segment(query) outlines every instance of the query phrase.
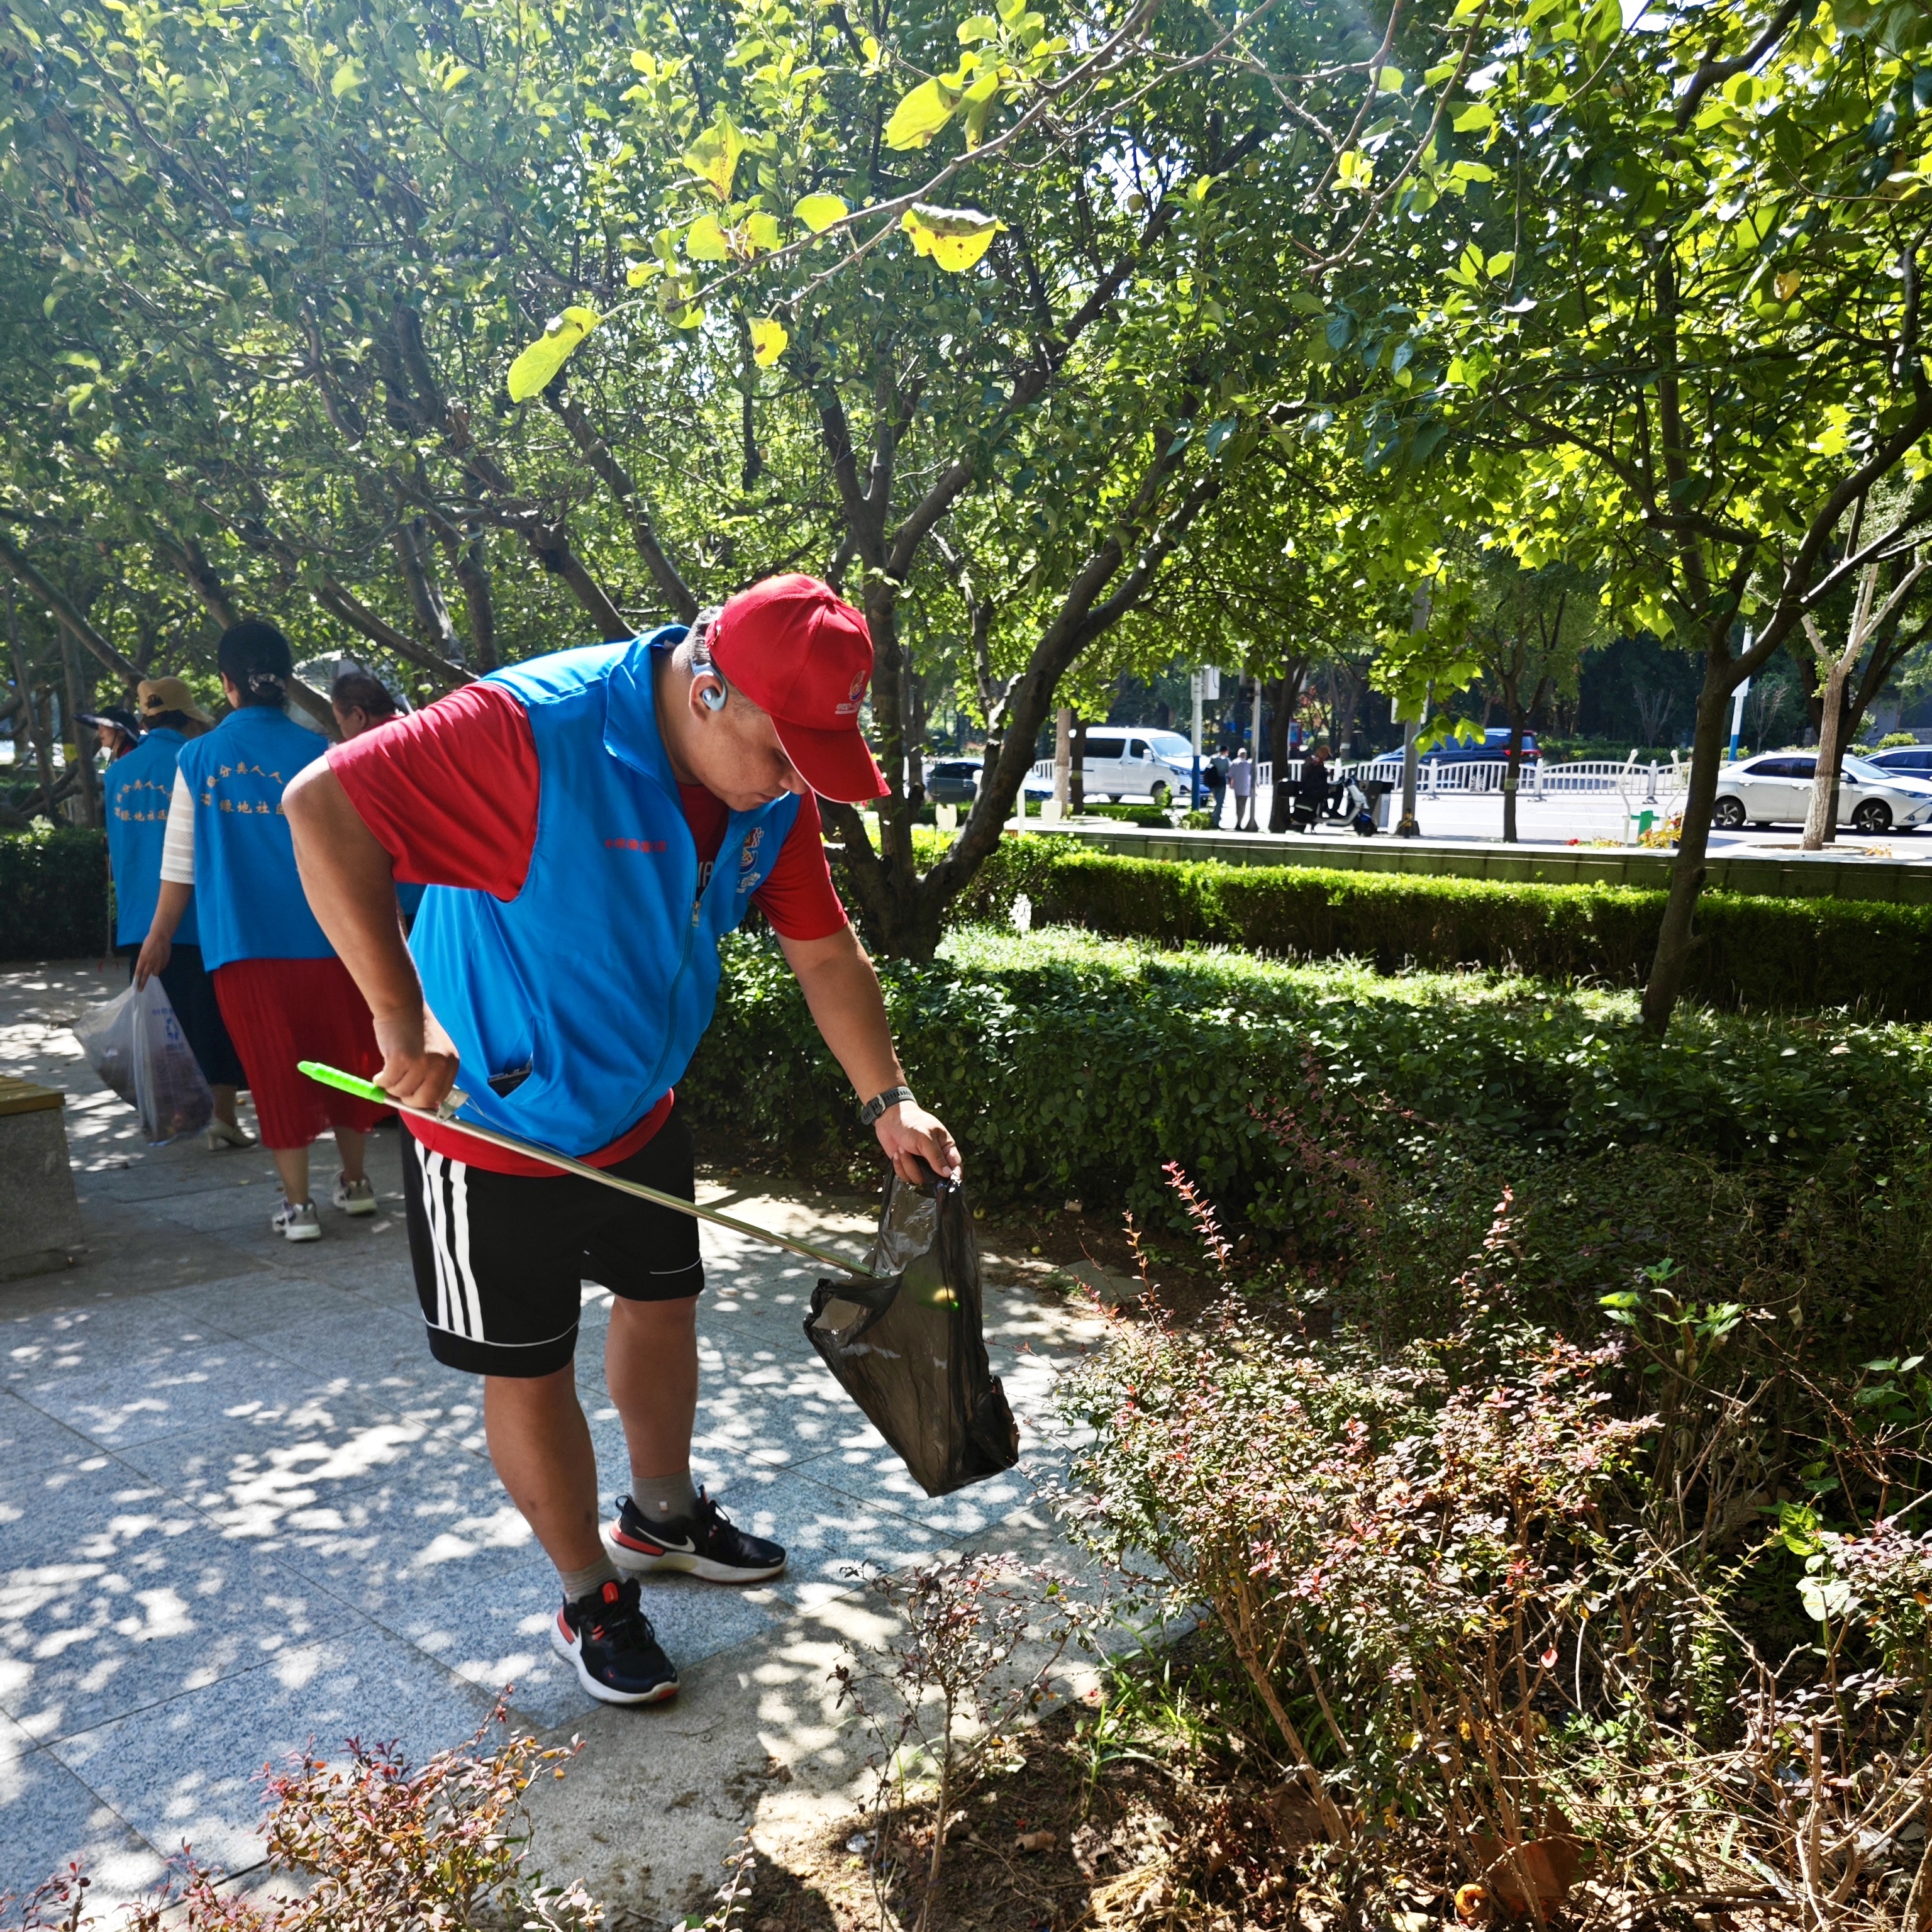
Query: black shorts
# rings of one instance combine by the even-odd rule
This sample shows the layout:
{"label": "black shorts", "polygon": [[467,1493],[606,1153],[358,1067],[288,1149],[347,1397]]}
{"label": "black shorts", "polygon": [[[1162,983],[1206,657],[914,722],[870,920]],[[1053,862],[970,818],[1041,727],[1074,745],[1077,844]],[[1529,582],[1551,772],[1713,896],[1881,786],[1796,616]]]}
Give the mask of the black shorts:
{"label": "black shorts", "polygon": [[[696,1220],[568,1173],[544,1178],[502,1174],[431,1152],[406,1132],[403,1162],[406,1219],[414,1273],[433,1354],[440,1363],[468,1372],[528,1378],[550,1374],[573,1359],[584,1280],[593,1280],[621,1298],[646,1302],[694,1298],[704,1286]],[[681,1108],[675,1106],[649,1143],[609,1172],[688,1200],[694,1197],[694,1147]]]}

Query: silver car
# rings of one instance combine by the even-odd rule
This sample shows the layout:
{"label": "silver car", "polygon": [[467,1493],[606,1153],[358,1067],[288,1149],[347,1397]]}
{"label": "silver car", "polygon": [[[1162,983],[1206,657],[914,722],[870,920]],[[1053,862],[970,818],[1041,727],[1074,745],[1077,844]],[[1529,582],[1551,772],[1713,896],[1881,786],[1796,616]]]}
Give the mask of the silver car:
{"label": "silver car", "polygon": [[[1782,752],[1765,754],[1725,766],[1720,771],[1712,819],[1713,826],[1723,830],[1804,822],[1809,810],[1816,766],[1816,754]],[[1932,824],[1932,782],[1885,770],[1859,759],[1847,756],[1841,770],[1838,805],[1838,821],[1870,835]]]}

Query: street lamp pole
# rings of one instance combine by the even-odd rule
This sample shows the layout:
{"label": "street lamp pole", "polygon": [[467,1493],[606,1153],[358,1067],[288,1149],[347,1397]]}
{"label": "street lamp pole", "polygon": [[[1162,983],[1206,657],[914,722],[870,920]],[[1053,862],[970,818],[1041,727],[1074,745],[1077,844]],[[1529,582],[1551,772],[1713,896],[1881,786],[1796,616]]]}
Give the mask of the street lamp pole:
{"label": "street lamp pole", "polygon": [[1192,725],[1191,735],[1192,770],[1188,810],[1192,812],[1200,795],[1203,728],[1204,670],[1197,667],[1191,675]]}
{"label": "street lamp pole", "polygon": [[[1414,838],[1420,835],[1415,810],[1418,770],[1417,742],[1420,720],[1411,711],[1403,716],[1402,808],[1396,830],[1397,836]],[[1412,602],[1412,633],[1417,633],[1427,628],[1431,608],[1430,586],[1426,581],[1417,587]],[[1432,682],[1424,699],[1423,708],[1424,716],[1432,693]]]}

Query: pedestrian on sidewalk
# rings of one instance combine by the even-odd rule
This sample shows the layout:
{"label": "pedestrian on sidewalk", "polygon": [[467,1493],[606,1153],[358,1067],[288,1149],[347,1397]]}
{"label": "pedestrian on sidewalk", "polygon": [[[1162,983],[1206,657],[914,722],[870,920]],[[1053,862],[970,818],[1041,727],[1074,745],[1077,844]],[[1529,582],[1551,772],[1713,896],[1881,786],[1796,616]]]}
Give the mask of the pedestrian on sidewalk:
{"label": "pedestrian on sidewalk", "polygon": [[331,1204],[352,1216],[374,1214],[378,1203],[365,1172],[366,1136],[386,1110],[309,1081],[297,1070],[298,1060],[313,1058],[372,1078],[382,1064],[369,1011],[309,908],[296,866],[283,797],[288,783],[326,748],[323,739],[285,715],[292,662],[286,640],[272,624],[251,619],[230,627],[220,638],[217,658],[230,712],[213,730],[181,746],[166,821],[158,903],[136,966],[136,978],[164,971],[190,904],[195,910],[202,956],[254,1099],[260,1130],[281,1178],[284,1198],[271,1226],[290,1241],[316,1240],[322,1231],[309,1187],[310,1144],[332,1128],[340,1162]]}
{"label": "pedestrian on sidewalk", "polygon": [[1304,833],[1316,829],[1328,812],[1330,791],[1327,767],[1330,750],[1325,741],[1315,744],[1303,758],[1295,786],[1295,816]]}
{"label": "pedestrian on sidewalk", "polygon": [[94,712],[77,712],[75,718],[79,724],[95,729],[99,748],[107,754],[110,765],[127,757],[136,748],[142,736],[140,723],[134,713],[124,706],[112,706]]}
{"label": "pedestrian on sidewalk", "polygon": [[1229,780],[1229,764],[1224,753],[1217,749],[1209,760],[1204,776],[1210,793],[1210,818],[1212,828],[1220,827]]}
{"label": "pedestrian on sidewalk", "polygon": [[[874,658],[864,620],[822,582],[793,574],[764,580],[685,626],[519,663],[341,747],[301,776],[286,801],[310,901],[375,1012],[385,1089],[410,1106],[436,1108],[459,1079],[466,1099],[452,1126],[406,1117],[405,1178],[412,1254],[432,1354],[484,1379],[486,1436],[498,1475],[560,1574],[563,1600],[550,1636],[590,1696],[611,1703],[654,1703],[676,1694],[678,1679],[640,1606],[638,1578],[661,1569],[742,1584],[778,1574],[785,1551],[734,1527],[689,1473],[699,1376],[694,1317],[704,1278],[694,1221],[504,1153],[461,1132],[466,1117],[690,1200],[694,1190],[692,1136],[674,1088],[711,1018],[721,971],[717,945],[755,903],[764,914],[886,1156],[908,1181],[961,1171],[952,1138],[905,1084],[872,965],[853,934],[826,868],[816,796],[857,804],[886,794],[857,724]],[[600,1537],[596,1459],[574,1383],[580,1283],[590,1274],[614,1293],[604,1368],[627,1447],[631,1486]],[[430,884],[406,950],[391,910],[397,876]]]}
{"label": "pedestrian on sidewalk", "polygon": [[214,1099],[214,1114],[207,1131],[207,1144],[212,1152],[256,1144],[237,1118],[238,1090],[247,1081],[203,962],[191,890],[177,924],[168,956],[156,974],[141,970],[138,958],[152,927],[161,886],[163,848],[178,754],[186,742],[211,729],[213,723],[182,680],[169,677],[141,682],[136,695],[147,728],[125,756],[118,756],[103,776],[104,809],[116,910],[116,952],[128,961],[130,977],[140,985],[158,976]]}
{"label": "pedestrian on sidewalk", "polygon": [[1236,803],[1236,830],[1256,830],[1254,810],[1256,769],[1247,747],[1244,744],[1238,749],[1228,770],[1228,785]]}
{"label": "pedestrian on sidewalk", "polygon": [[[392,693],[376,675],[358,666],[348,665],[337,672],[331,688],[331,705],[344,742],[353,740],[406,713]],[[406,935],[410,932],[427,887],[421,884],[398,881],[395,892]]]}

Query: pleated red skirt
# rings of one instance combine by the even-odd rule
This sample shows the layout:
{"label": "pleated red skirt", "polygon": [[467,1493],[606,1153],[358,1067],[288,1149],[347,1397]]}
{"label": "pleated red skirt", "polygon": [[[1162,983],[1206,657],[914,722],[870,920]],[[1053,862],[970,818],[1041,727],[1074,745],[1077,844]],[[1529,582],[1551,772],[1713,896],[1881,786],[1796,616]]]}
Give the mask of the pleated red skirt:
{"label": "pleated red skirt", "polygon": [[272,1150],[304,1148],[334,1126],[366,1132],[392,1111],[316,1083],[298,1071],[298,1061],[313,1059],[373,1080],[382,1065],[369,1009],[339,958],[267,958],[230,962],[212,974],[221,1014],[245,1069],[264,1145]]}

